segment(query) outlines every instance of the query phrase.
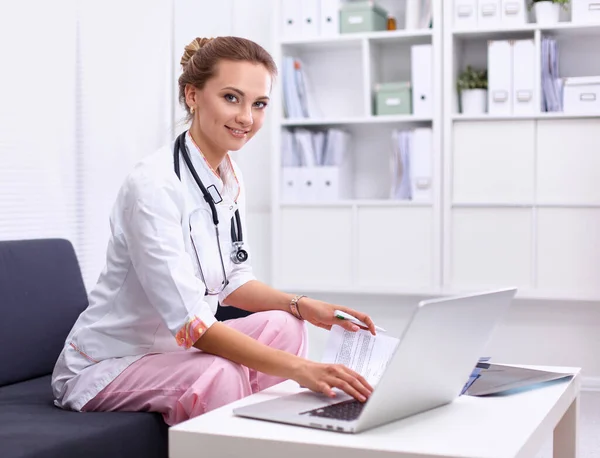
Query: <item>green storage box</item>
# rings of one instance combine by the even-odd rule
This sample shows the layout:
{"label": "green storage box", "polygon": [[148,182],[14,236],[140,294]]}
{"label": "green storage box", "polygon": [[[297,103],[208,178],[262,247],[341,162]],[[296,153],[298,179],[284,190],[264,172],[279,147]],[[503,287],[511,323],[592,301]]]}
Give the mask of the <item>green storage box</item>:
{"label": "green storage box", "polygon": [[387,18],[388,12],[373,1],[362,1],[358,2],[349,2],[342,4],[340,12],[340,33],[344,34],[346,33],[369,32],[387,30]]}
{"label": "green storage box", "polygon": [[383,83],[375,85],[375,115],[387,115],[412,114],[412,105],[411,82],[396,82],[394,83]]}

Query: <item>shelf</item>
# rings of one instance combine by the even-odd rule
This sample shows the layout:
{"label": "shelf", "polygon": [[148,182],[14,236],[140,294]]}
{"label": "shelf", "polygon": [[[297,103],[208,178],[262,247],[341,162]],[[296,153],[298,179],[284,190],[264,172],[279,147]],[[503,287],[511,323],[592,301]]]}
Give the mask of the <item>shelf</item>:
{"label": "shelf", "polygon": [[281,40],[281,46],[291,46],[295,47],[302,46],[314,46],[318,45],[333,46],[338,45],[342,47],[359,43],[366,39],[377,43],[406,41],[407,42],[426,42],[431,40],[432,34],[432,29],[419,29],[415,30],[407,30],[385,31],[363,33],[341,34],[337,36],[325,37],[318,37],[291,39]]}
{"label": "shelf", "polygon": [[487,114],[477,115],[472,115],[454,114],[452,117],[453,121],[457,122],[474,121],[490,121],[525,120],[556,119],[568,119],[591,118],[600,118],[600,113],[596,114],[583,113],[579,114],[558,112],[548,112],[546,113],[540,113],[529,115],[491,115]]}
{"label": "shelf", "polygon": [[576,203],[540,202],[536,203],[532,202],[516,202],[512,203],[506,202],[455,202],[451,204],[451,208],[532,208],[553,208],[576,209],[600,209],[600,203],[595,204],[593,203]]}
{"label": "shelf", "polygon": [[431,42],[432,36],[432,29],[418,29],[416,30],[401,30],[386,32],[375,32],[367,34],[365,38],[374,43],[392,43],[405,42],[408,44],[418,44]]}
{"label": "shelf", "polygon": [[343,200],[335,201],[313,202],[283,202],[279,205],[282,207],[295,207],[310,208],[333,207],[350,207],[354,206],[367,207],[428,207],[433,204],[429,202],[420,202],[385,199],[359,199],[357,200]]}
{"label": "shelf", "polygon": [[600,37],[600,24],[574,24],[570,22],[565,22],[552,26],[548,26],[531,23],[524,24],[520,26],[507,28],[503,27],[484,29],[457,29],[452,32],[454,36],[460,38],[485,38],[489,39],[506,38],[512,38],[511,35],[529,33],[533,33],[539,30],[545,34],[550,34],[558,36],[581,36]]}
{"label": "shelf", "polygon": [[[302,293],[368,295],[412,296],[418,298],[423,298],[464,295],[476,292],[492,290],[499,288],[487,287],[471,288],[467,289],[451,288],[436,288],[432,287],[426,288],[379,287],[365,286],[334,287],[330,288],[322,287],[312,287],[304,285],[283,285],[278,288],[287,291],[302,291]],[[600,294],[588,293],[559,292],[545,291],[533,289],[518,289],[514,299],[518,300],[535,301],[541,300],[546,301],[551,300],[558,301],[581,302],[596,302],[600,301]]]}
{"label": "shelf", "polygon": [[315,119],[308,118],[292,119],[283,119],[280,125],[290,127],[313,126],[351,125],[354,124],[378,124],[401,123],[423,123],[432,122],[432,118],[422,117],[418,117],[411,115],[388,115],[384,116],[374,116],[350,118]]}
{"label": "shelf", "polygon": [[525,24],[521,26],[508,28],[504,27],[485,29],[457,29],[453,31],[454,37],[461,38],[475,38],[498,39],[510,37],[515,34],[523,33],[528,33],[532,34],[535,32],[537,24]]}
{"label": "shelf", "polygon": [[540,30],[545,34],[549,34],[561,37],[573,36],[580,37],[593,37],[600,38],[600,24],[574,24],[570,22],[564,22],[552,27],[543,26],[539,26],[536,28]]}

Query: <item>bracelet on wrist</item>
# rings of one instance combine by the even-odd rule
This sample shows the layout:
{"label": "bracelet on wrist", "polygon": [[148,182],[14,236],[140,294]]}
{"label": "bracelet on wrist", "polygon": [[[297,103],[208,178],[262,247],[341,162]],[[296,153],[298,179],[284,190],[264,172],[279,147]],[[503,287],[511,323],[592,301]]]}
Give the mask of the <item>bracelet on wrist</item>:
{"label": "bracelet on wrist", "polygon": [[293,316],[300,320],[304,320],[300,313],[298,305],[298,301],[302,298],[308,296],[302,295],[295,295],[290,302],[289,307],[291,312]]}

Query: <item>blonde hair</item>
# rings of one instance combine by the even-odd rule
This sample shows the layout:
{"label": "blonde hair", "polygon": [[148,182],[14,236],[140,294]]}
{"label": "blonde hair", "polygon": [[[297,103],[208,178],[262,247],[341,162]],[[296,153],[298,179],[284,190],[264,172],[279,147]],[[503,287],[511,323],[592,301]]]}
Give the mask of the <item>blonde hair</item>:
{"label": "blonde hair", "polygon": [[188,114],[188,119],[192,116],[185,100],[185,87],[189,84],[199,89],[203,88],[207,81],[215,75],[217,65],[221,60],[242,61],[263,65],[274,79],[277,75],[277,67],[271,55],[263,48],[253,41],[238,37],[227,36],[212,38],[196,38],[186,46],[180,62],[183,68],[183,72],[179,78],[179,101]]}

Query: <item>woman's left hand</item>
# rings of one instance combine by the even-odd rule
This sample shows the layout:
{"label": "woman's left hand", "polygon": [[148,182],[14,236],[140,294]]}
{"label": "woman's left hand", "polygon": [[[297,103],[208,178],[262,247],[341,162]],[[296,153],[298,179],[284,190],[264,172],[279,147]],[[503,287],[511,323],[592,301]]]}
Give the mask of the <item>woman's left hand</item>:
{"label": "woman's left hand", "polygon": [[376,336],[375,326],[372,319],[367,315],[347,307],[332,304],[303,296],[298,302],[298,309],[303,319],[318,327],[330,330],[333,325],[338,325],[347,330],[354,332],[364,328],[358,326],[350,321],[341,319],[335,317],[334,311],[339,310],[349,314],[355,317],[367,325],[370,332]]}

